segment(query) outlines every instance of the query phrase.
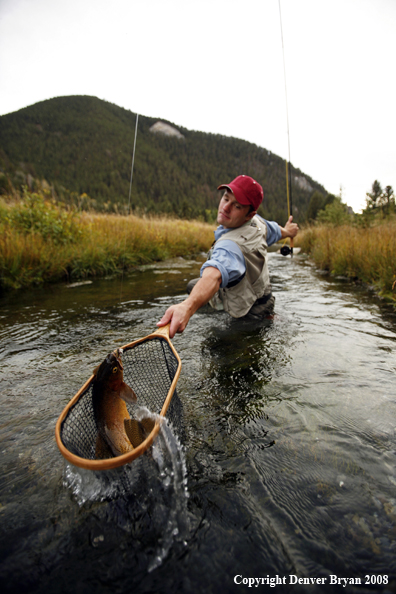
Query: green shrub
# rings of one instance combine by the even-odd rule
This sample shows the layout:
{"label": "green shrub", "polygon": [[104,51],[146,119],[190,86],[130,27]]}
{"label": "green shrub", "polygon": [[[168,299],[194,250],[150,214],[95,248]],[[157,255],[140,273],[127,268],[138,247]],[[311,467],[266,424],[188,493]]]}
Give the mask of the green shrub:
{"label": "green shrub", "polygon": [[0,218],[6,217],[6,221],[17,230],[24,233],[37,233],[42,236],[45,241],[50,240],[57,245],[77,242],[82,233],[82,229],[76,212],[65,210],[52,201],[43,193],[32,193],[24,188],[22,201],[7,211],[3,209],[0,213]]}

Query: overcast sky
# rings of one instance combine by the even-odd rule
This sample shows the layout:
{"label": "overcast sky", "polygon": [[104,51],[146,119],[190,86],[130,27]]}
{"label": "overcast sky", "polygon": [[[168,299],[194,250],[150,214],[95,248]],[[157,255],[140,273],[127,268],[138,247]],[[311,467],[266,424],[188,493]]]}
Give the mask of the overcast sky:
{"label": "overcast sky", "polygon": [[[143,115],[165,119],[189,129],[242,138],[268,149],[284,158],[288,156],[287,122],[279,6],[278,0],[89,0],[0,0],[0,116],[49,98],[70,95],[92,95]],[[395,45],[396,21],[396,0],[281,0],[289,121],[291,162],[326,188],[331,193],[339,194],[341,186],[343,199],[357,211],[365,205],[365,195],[375,179],[396,189]]]}

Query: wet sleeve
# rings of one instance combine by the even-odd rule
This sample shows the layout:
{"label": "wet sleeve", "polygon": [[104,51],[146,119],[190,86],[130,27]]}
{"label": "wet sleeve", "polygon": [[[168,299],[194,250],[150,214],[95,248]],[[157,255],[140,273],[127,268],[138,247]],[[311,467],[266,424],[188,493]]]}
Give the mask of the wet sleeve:
{"label": "wet sleeve", "polygon": [[235,281],[245,274],[246,268],[244,257],[240,249],[236,243],[230,240],[222,240],[214,249],[210,260],[206,261],[201,268],[201,276],[204,269],[209,266],[217,268],[220,272],[222,277],[221,288],[225,288],[229,283]]}

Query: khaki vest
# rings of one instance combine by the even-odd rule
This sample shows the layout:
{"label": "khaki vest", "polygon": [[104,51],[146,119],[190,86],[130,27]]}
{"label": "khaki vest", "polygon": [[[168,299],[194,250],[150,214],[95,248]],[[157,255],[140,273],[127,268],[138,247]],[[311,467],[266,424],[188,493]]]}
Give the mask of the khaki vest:
{"label": "khaki vest", "polygon": [[225,239],[234,241],[239,246],[245,259],[246,273],[242,280],[237,284],[231,287],[221,288],[208,303],[216,309],[225,309],[233,318],[238,318],[247,314],[258,298],[271,293],[271,288],[267,260],[267,245],[266,241],[267,231],[266,224],[255,215],[251,220],[240,227],[223,234],[216,242],[209,252],[208,259],[210,259],[215,245]]}

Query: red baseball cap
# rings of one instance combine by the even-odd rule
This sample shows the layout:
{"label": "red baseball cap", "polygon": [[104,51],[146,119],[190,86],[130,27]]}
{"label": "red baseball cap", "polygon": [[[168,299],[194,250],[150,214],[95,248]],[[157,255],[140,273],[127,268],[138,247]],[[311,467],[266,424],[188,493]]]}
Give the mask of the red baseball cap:
{"label": "red baseball cap", "polygon": [[238,202],[243,205],[252,205],[255,211],[257,210],[263,199],[264,194],[262,186],[252,178],[250,176],[240,175],[228,184],[223,184],[218,187],[218,190],[225,188],[231,191]]}

